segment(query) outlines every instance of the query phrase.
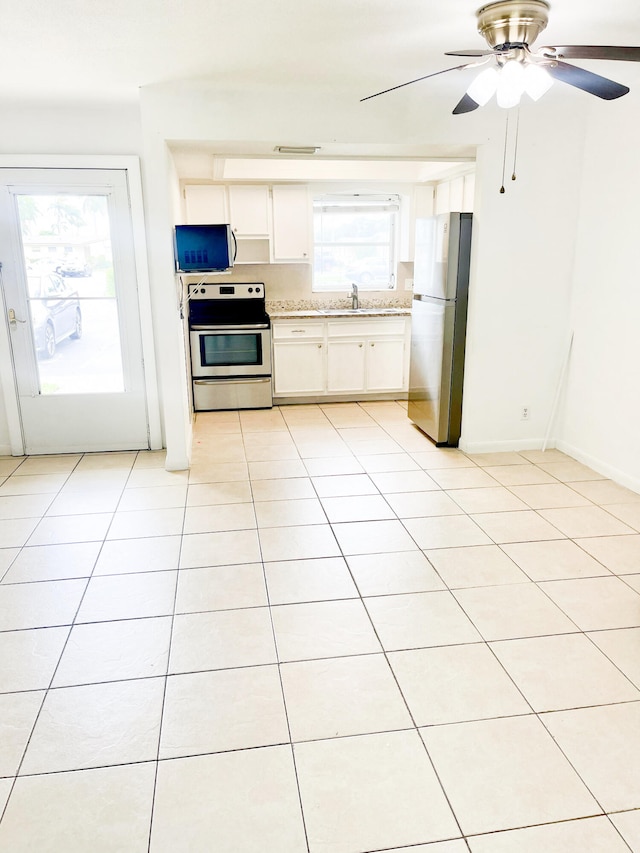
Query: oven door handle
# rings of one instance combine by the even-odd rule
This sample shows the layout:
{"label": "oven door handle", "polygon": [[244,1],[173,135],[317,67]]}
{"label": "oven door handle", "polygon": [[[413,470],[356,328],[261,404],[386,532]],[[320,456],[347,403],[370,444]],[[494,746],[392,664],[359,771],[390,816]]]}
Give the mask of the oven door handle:
{"label": "oven door handle", "polygon": [[266,329],[270,328],[269,324],[233,324],[231,325],[191,325],[190,328],[193,331],[225,331],[234,330],[241,331],[245,330]]}
{"label": "oven door handle", "polygon": [[194,379],[193,381],[195,385],[237,384],[254,384],[271,382],[271,376],[263,378],[251,378],[251,377],[236,379],[228,379],[221,377],[205,379]]}

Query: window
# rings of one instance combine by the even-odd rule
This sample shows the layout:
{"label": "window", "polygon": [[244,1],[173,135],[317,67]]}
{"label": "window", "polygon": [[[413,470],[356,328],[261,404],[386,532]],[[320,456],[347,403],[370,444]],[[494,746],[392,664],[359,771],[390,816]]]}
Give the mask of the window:
{"label": "window", "polygon": [[[110,194],[97,192],[85,195],[32,193],[16,194],[27,276],[28,296],[40,394],[106,394],[125,391],[118,309],[115,289],[109,201]],[[71,236],[73,244],[65,242]]]}
{"label": "window", "polygon": [[365,290],[396,289],[396,248],[397,222],[400,205],[399,195],[344,194],[340,195],[327,195],[314,199],[314,257],[313,290],[342,290],[349,287],[354,283]]}

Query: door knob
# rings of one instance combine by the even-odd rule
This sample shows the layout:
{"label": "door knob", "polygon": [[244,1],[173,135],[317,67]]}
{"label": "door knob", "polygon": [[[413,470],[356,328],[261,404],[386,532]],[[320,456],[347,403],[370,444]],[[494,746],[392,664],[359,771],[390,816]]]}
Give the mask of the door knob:
{"label": "door knob", "polygon": [[14,309],[10,308],[8,311],[8,319],[10,324],[14,325],[17,323],[26,323],[26,320],[21,320],[17,318]]}

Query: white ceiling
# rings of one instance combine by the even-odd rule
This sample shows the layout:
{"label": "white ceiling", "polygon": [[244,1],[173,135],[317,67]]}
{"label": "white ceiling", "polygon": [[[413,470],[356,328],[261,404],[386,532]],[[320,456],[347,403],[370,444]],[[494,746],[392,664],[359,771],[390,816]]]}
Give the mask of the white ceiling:
{"label": "white ceiling", "polygon": [[[229,88],[262,88],[288,86],[350,88],[362,97],[400,82],[458,64],[455,58],[442,56],[445,50],[486,46],[476,31],[477,0],[267,0],[235,0],[226,3],[204,0],[60,0],[50,4],[37,0],[2,3],[3,56],[2,97],[6,99],[119,101],[136,99],[139,87],[176,80],[207,79]],[[553,0],[549,26],[538,40],[538,44],[640,44],[640,17],[636,0]],[[626,82],[628,63],[591,63],[588,67]],[[437,88],[441,92],[460,89],[454,73],[418,85]],[[386,98],[402,97],[399,92]]]}
{"label": "white ceiling", "polygon": [[[311,110],[314,92],[346,93],[356,108],[360,98],[419,76],[454,67],[465,60],[444,56],[444,50],[486,47],[476,30],[476,11],[482,0],[234,0],[226,3],[206,0],[60,0],[52,4],[37,0],[3,3],[2,15],[4,68],[0,100],[53,104],[57,102],[136,103],[141,87],[188,80],[206,81],[222,90],[261,92],[308,89]],[[559,44],[640,44],[640,17],[636,0],[553,0],[549,24],[535,46]],[[413,170],[411,179],[434,180],[460,171],[474,154],[474,147],[428,151],[417,145],[394,148],[394,158],[413,162],[393,164],[382,146],[324,148],[315,159],[328,161],[307,171],[308,179],[340,180],[339,165],[331,159],[348,157],[361,178],[400,179]],[[277,169],[289,168],[289,177],[296,178],[301,162],[276,167],[272,147],[292,140],[278,139],[254,149],[241,141],[218,143],[215,149],[180,141],[173,146],[179,175],[187,179],[240,179],[238,169],[255,178],[256,169],[228,157],[264,158],[258,177],[278,179]],[[381,97],[373,109],[385,112],[409,103],[417,86],[427,95],[456,104],[467,85],[469,72],[446,74]],[[628,84],[640,85],[640,63],[584,62],[585,67]],[[426,158],[434,160],[430,173],[424,172]],[[388,168],[385,172],[375,157],[386,159]],[[586,96],[573,90],[571,97],[579,99]]]}

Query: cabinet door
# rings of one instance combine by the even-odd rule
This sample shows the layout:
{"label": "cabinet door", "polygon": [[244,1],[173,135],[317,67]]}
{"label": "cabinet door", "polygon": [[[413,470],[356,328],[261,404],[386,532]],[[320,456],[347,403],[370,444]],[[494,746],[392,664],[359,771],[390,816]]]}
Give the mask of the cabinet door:
{"label": "cabinet door", "polygon": [[365,391],[365,358],[366,348],[364,340],[340,341],[331,340],[328,345],[328,359],[327,388],[329,393],[339,393],[351,391]]}
{"label": "cabinet door", "polygon": [[275,185],[272,189],[273,217],[273,253],[274,261],[301,261],[306,262],[311,260],[310,205],[307,185]]}
{"label": "cabinet door", "polygon": [[371,391],[403,391],[404,379],[404,339],[383,340],[368,340],[366,346],[366,390]]}
{"label": "cabinet door", "polygon": [[269,236],[270,231],[269,224],[269,194],[267,185],[238,185],[229,187],[229,197],[231,225],[236,236],[245,237],[250,237],[254,236],[261,237]]}
{"label": "cabinet door", "polygon": [[324,344],[320,341],[274,341],[274,393],[278,395],[323,393],[325,389],[325,381]]}
{"label": "cabinet door", "polygon": [[229,224],[229,217],[226,187],[217,185],[189,185],[184,187],[186,210],[186,218],[187,224]]}

